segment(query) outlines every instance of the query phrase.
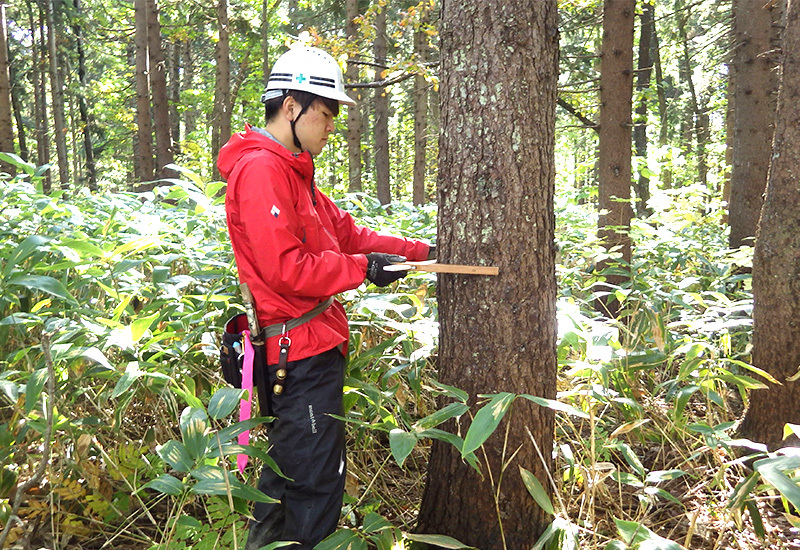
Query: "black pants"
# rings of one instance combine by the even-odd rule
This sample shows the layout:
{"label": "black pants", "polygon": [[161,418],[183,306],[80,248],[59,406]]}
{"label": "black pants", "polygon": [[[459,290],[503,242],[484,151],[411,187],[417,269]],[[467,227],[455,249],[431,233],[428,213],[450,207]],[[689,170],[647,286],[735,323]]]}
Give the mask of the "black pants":
{"label": "black pants", "polygon": [[[263,470],[257,487],[269,496],[281,500],[279,504],[256,503],[253,514],[256,521],[251,523],[245,550],[256,550],[275,541],[295,541],[301,543],[290,547],[299,550],[309,550],[335,530],[340,516],[346,474],[345,431],[343,423],[329,415],[343,415],[344,357],[337,348],[316,356],[288,363],[284,391],[280,396],[271,395],[271,414],[277,418],[268,428],[270,454],[290,481],[278,476],[266,465]],[[274,382],[277,364],[268,367],[269,389]]]}

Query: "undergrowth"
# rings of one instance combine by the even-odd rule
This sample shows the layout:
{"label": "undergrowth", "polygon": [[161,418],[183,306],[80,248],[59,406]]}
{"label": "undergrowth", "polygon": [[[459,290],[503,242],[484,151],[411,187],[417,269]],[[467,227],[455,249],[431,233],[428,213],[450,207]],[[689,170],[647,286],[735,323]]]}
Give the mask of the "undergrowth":
{"label": "undergrowth", "polygon": [[[206,184],[189,172],[149,193],[43,195],[37,188],[38,169],[19,163],[24,175],[0,187],[0,521],[7,528],[7,547],[185,549],[243,548],[248,503],[265,497],[253,488],[269,442],[257,420],[242,424],[233,419],[242,392],[225,386],[216,363],[217,336],[226,318],[240,310],[235,273],[226,235],[219,183]],[[552,499],[531,479],[531,496],[553,513],[554,521],[537,548],[731,548],[792,547],[796,483],[783,473],[800,467],[790,453],[771,453],[733,435],[750,391],[761,387],[766,376],[748,364],[751,310],[749,250],[728,251],[720,222],[711,215],[688,216],[664,210],[633,228],[636,251],[629,285],[611,290],[624,305],[623,323],[597,315],[591,305],[607,288],[596,266],[606,253],[592,237],[597,220],[572,196],[559,197],[558,403],[538,402],[557,410]],[[352,330],[345,394],[350,463],[341,527],[326,548],[403,548],[418,540],[458,546],[458,542],[412,535],[431,439],[438,438],[458,446],[468,462],[493,427],[472,430],[462,439],[436,428],[445,420],[466,414],[466,394],[436,382],[434,364],[438,334],[434,275],[413,274],[381,293],[367,286],[342,294]],[[435,209],[394,205],[390,214],[367,196],[348,195],[340,202],[364,224],[429,241],[435,236]],[[498,394],[489,402],[509,409],[517,396]],[[242,476],[236,473],[236,454],[252,457]],[[15,520],[11,515],[19,489],[28,479],[36,482],[20,496]],[[435,407],[438,394],[453,398],[445,409]],[[238,435],[250,428],[250,445],[240,444]]]}

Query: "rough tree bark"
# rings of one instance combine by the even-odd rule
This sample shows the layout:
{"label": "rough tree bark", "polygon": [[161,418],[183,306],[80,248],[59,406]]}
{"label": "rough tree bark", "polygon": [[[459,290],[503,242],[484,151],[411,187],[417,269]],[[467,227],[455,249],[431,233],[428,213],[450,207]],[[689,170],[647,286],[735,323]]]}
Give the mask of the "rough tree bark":
{"label": "rough tree bark", "polygon": [[[391,203],[389,143],[389,87],[375,88],[374,112],[375,116],[374,129],[373,133],[375,146],[374,154],[377,198],[383,206]],[[379,7],[376,13],[375,24],[376,34],[373,51],[376,65],[376,80],[382,80],[381,70],[379,67],[386,65],[388,48],[386,32],[386,7]]]}
{"label": "rough tree bark", "polygon": [[[212,158],[216,160],[221,146],[231,137],[230,86],[230,49],[227,0],[219,0],[216,6],[217,21],[219,32],[219,38],[215,48],[216,69],[215,82],[214,110],[212,116]],[[219,172],[215,161],[213,167],[213,179],[219,179]]]}
{"label": "rough tree bark", "polygon": [[732,121],[730,192],[728,215],[730,229],[729,244],[732,249],[746,244],[752,245],[761,211],[769,166],[773,139],[778,81],[774,53],[780,7],[772,3],[763,4],[746,0],[733,0],[733,24],[734,46],[731,68],[731,99],[736,108],[731,111]]}
{"label": "rough tree bark", "polygon": [[[600,75],[599,149],[598,156],[599,234],[608,249],[616,247],[624,269],[628,269],[631,259],[631,243],[629,232],[632,216],[632,208],[630,203],[632,174],[631,164],[633,55],[635,0],[605,0],[603,11],[603,32]],[[611,288],[624,284],[629,280],[629,275],[615,273],[605,276]],[[609,315],[617,316],[619,304],[615,299],[610,298],[602,301]],[[610,262],[598,262],[598,272],[610,266]]]}
{"label": "rough tree bark", "polygon": [[[533,10],[529,1],[449,0],[442,6],[440,87],[441,93],[441,124],[438,186],[439,214],[439,256],[442,262],[497,265],[501,271],[498,278],[440,275],[438,286],[440,323],[439,380],[458,387],[472,395],[507,391],[555,398],[556,357],[554,215],[554,140],[558,51],[557,8],[555,0],[541,0]],[[483,446],[489,465],[484,465],[483,479],[464,463],[455,447],[437,441],[433,444],[417,531],[449,535],[483,550],[530,548],[548,523],[548,516],[535,504],[522,483],[519,465],[533,472],[545,487],[549,487],[545,472],[550,466],[554,426],[553,412],[520,398],[507,418]],[[518,449],[502,480],[496,509],[488,468],[497,481],[501,460]],[[529,429],[549,464],[543,465],[528,435]]]}
{"label": "rough tree bark", "polygon": [[797,190],[797,168],[800,164],[800,0],[789,0],[783,39],[783,56],[774,141],[765,198],[755,243],[753,267],[753,343],[752,363],[770,373],[781,385],[769,384],[769,389],[754,390],[750,396],[750,404],[740,428],[740,433],[749,439],[765,443],[773,450],[782,444],[784,423],[800,423],[800,381],[796,376],[800,359],[800,217],[800,195]]}

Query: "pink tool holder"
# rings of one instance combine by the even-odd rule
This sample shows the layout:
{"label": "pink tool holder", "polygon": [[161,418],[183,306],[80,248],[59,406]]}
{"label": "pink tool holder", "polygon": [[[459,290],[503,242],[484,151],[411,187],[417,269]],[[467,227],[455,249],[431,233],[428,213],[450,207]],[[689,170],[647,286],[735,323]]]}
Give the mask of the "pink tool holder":
{"label": "pink tool holder", "polygon": [[[248,330],[243,331],[244,357],[242,372],[242,389],[247,390],[247,399],[240,400],[240,411],[239,420],[244,421],[250,419],[252,411],[253,380],[254,351],[250,339],[250,334]],[[242,474],[248,462],[248,456],[245,454],[237,454],[237,464],[240,472]],[[250,430],[239,433],[238,440],[239,445],[247,445],[249,441]]]}

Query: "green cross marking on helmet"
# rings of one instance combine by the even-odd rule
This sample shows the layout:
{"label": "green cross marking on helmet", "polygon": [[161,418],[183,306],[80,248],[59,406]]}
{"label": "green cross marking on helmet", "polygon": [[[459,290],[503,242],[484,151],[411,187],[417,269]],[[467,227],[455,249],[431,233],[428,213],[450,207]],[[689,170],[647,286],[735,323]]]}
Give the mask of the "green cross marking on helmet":
{"label": "green cross marking on helmet", "polygon": [[308,79],[301,73],[296,78],[297,81],[301,84],[306,80]]}

